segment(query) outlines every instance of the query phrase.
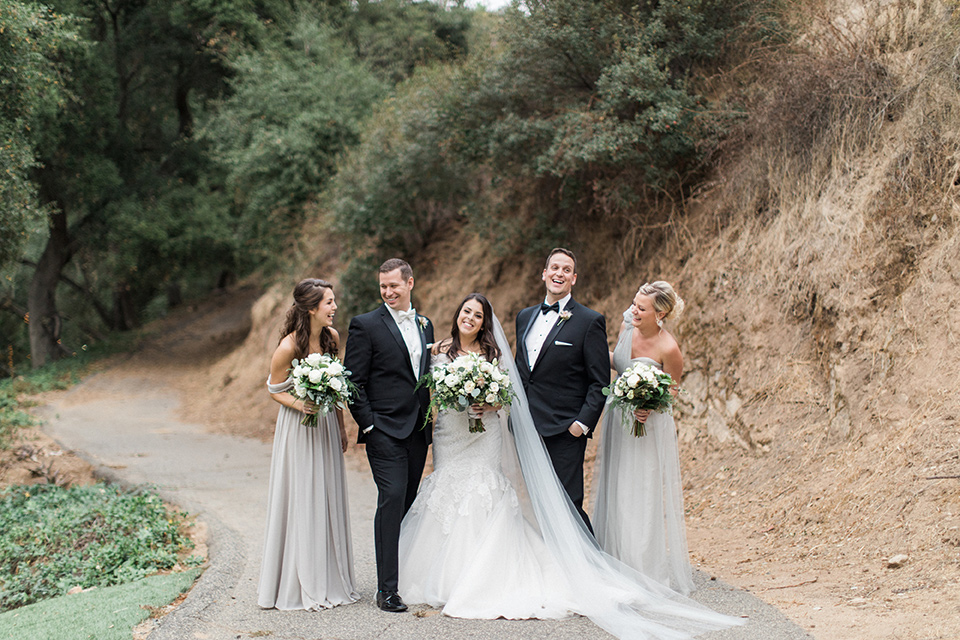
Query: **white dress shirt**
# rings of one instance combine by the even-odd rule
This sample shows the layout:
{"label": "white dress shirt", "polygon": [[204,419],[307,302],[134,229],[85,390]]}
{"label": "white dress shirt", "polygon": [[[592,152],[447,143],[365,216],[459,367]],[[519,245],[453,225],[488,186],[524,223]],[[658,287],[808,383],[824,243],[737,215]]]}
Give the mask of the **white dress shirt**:
{"label": "white dress shirt", "polygon": [[570,300],[573,294],[568,294],[558,302],[560,307],[558,311],[550,311],[543,313],[538,309],[535,311],[536,317],[533,321],[525,337],[524,345],[527,350],[527,360],[532,371],[546,338],[556,323],[559,317],[559,311],[563,310]]}
{"label": "white dress shirt", "polygon": [[387,309],[399,328],[407,349],[414,374],[419,380],[420,372],[420,367],[422,352],[422,343],[420,335],[420,329],[417,323],[415,309],[411,307],[405,315],[408,317],[401,318],[401,313],[388,306]]}

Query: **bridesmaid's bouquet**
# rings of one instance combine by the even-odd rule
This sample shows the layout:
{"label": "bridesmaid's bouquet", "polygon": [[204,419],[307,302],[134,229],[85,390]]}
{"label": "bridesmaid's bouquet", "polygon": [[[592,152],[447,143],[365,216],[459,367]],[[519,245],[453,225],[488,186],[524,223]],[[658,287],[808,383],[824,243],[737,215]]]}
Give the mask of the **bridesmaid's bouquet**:
{"label": "bridesmaid's bouquet", "polygon": [[294,385],[290,393],[299,399],[312,401],[319,408],[317,413],[305,414],[301,421],[302,425],[313,427],[317,426],[319,413],[331,411],[334,407],[344,409],[356,387],[349,379],[349,372],[339,359],[328,354],[312,353],[301,360],[294,359],[291,364],[291,375]]}
{"label": "bridesmaid's bouquet", "polygon": [[[470,353],[458,357],[449,363],[434,365],[428,374],[422,376],[417,386],[425,386],[433,392],[428,412],[428,421],[433,409],[467,411],[472,404],[508,405],[514,396],[508,375],[499,369],[497,360],[487,361],[478,354]],[[469,421],[469,432],[481,432],[485,431],[480,418],[470,416]]]}
{"label": "bridesmaid's bouquet", "polygon": [[611,384],[603,389],[603,395],[612,397],[610,402],[612,406],[622,409],[625,415],[633,418],[630,433],[637,438],[646,435],[644,423],[639,421],[632,415],[635,410],[668,411],[675,399],[668,389],[675,383],[670,375],[654,367],[642,362],[638,362],[626,370]]}

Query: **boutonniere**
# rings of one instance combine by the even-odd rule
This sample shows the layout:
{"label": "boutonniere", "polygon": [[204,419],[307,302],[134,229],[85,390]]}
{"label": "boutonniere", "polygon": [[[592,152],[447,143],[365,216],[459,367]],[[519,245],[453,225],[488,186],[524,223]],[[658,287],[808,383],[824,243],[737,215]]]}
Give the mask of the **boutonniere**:
{"label": "boutonniere", "polygon": [[564,310],[559,313],[559,319],[557,325],[558,327],[562,325],[565,321],[572,317],[572,312],[568,310]]}
{"label": "boutonniere", "polygon": [[418,316],[418,321],[422,329],[426,329],[429,324],[429,320],[425,317],[421,316]]}

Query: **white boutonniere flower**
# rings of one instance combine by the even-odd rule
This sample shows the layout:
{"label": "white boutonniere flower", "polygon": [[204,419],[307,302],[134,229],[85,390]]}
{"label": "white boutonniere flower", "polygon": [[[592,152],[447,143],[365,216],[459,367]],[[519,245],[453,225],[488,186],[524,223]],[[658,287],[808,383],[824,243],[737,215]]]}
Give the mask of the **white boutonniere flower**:
{"label": "white boutonniere flower", "polygon": [[426,329],[429,323],[429,321],[426,317],[420,316],[419,315],[417,319],[422,329]]}
{"label": "white boutonniere flower", "polygon": [[572,312],[568,310],[564,310],[559,313],[559,319],[557,325],[558,327],[562,325],[565,321],[572,317]]}

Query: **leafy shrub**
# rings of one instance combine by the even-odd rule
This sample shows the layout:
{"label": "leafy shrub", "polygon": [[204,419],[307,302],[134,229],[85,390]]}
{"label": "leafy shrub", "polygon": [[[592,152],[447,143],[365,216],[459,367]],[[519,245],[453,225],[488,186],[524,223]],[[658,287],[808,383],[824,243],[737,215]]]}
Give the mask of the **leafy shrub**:
{"label": "leafy shrub", "polygon": [[[408,80],[370,119],[359,145],[346,158],[332,184],[330,205],[337,228],[346,238],[347,260],[367,262],[417,251],[450,220],[467,219],[476,233],[486,238],[499,255],[538,251],[565,238],[572,223],[595,213],[637,217],[653,194],[678,193],[703,174],[705,153],[737,113],[710,103],[695,90],[697,73],[725,55],[730,45],[773,30],[766,21],[751,29],[744,26],[769,7],[767,2],[745,3],[738,0],[599,0],[525,0],[523,9],[512,7],[486,46],[472,46],[471,53],[461,64],[431,69]],[[345,279],[346,288],[364,290],[365,284]],[[351,264],[347,274],[362,272]]]}
{"label": "leafy shrub", "polygon": [[107,586],[132,581],[158,571],[171,569],[177,562],[180,550],[192,547],[192,543],[181,531],[185,513],[171,514],[156,495],[146,490],[126,491],[114,486],[98,484],[66,489],[52,485],[13,486],[0,495],[0,611],[14,608],[46,598],[64,594],[71,587]]}

